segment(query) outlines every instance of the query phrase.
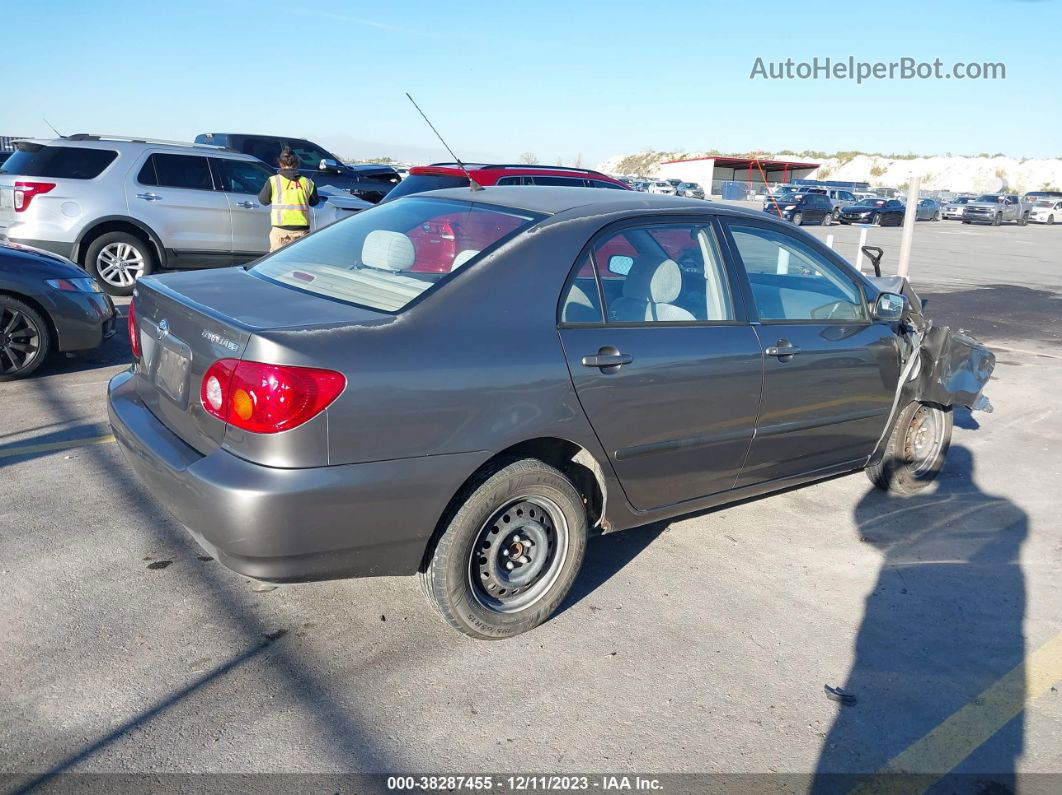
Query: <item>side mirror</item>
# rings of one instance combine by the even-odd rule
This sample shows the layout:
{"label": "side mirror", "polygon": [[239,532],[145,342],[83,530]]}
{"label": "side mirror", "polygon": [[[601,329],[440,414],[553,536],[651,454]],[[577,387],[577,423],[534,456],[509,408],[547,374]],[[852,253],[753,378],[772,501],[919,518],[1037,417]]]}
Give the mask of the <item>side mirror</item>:
{"label": "side mirror", "polygon": [[894,293],[882,292],[875,302],[873,314],[875,320],[892,323],[901,321],[907,309],[907,299],[902,295]]}
{"label": "side mirror", "polygon": [[613,273],[620,275],[627,276],[634,263],[633,258],[623,255],[614,255],[609,258],[608,265],[608,270]]}
{"label": "side mirror", "polygon": [[319,170],[322,171],[336,172],[340,170],[338,162],[334,159],[327,158],[320,160],[319,166]]}

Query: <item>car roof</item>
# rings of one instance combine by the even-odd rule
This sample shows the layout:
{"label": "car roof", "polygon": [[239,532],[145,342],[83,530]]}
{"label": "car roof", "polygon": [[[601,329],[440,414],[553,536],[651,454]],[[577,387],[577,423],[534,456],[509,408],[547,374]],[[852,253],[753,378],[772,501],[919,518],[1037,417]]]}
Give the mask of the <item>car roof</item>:
{"label": "car roof", "polygon": [[649,194],[633,191],[614,191],[595,188],[528,186],[492,186],[479,191],[472,191],[464,187],[443,189],[413,194],[409,198],[433,198],[466,201],[529,211],[549,215],[553,215],[581,208],[581,215],[605,214],[624,211],[651,210],[658,211],[672,209],[677,211],[694,210],[707,211],[718,214],[759,218],[762,213],[734,206],[662,194]]}
{"label": "car roof", "polygon": [[[564,176],[594,178],[604,178],[621,184],[619,180],[596,170],[572,167],[525,164],[498,164],[468,163],[463,166],[471,174],[485,174],[496,171],[499,175],[521,175]],[[425,174],[464,175],[464,171],[461,166],[455,163],[436,163],[428,165],[414,166],[409,169],[409,173],[421,175]]]}
{"label": "car roof", "polygon": [[157,151],[163,151],[171,153],[206,155],[259,162],[255,157],[211,144],[200,144],[149,139],[139,139],[102,135],[79,135],[65,138],[21,138],[16,140],[14,144],[25,143],[43,146],[55,146],[96,149],[105,149],[121,152],[137,152],[147,148]]}

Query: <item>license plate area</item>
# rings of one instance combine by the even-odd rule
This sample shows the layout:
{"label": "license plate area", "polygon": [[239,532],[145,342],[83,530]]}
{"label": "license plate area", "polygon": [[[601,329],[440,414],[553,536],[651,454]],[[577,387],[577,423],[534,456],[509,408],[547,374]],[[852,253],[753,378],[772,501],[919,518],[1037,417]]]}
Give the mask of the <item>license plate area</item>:
{"label": "license plate area", "polygon": [[157,342],[154,382],[163,393],[182,407],[186,405],[191,357],[190,348],[182,342],[170,336],[166,336]]}

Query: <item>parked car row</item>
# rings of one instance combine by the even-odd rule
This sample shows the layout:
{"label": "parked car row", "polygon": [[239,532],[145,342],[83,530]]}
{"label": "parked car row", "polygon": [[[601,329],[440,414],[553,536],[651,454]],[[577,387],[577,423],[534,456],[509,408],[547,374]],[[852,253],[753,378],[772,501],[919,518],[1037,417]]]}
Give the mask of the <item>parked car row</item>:
{"label": "parked car row", "polygon": [[191,144],[83,134],[58,139],[24,140],[0,169],[0,241],[16,242],[56,253],[82,266],[112,295],[130,295],[136,280],[159,270],[219,267],[250,262],[268,251],[270,208],[261,205],[257,196],[265,181],[275,173],[276,158],[286,146],[301,160],[300,172],[316,183],[321,203],[311,209],[310,231],[318,230],[386,199],[434,189],[468,184],[471,173],[479,185],[545,185],[629,190],[626,184],[593,170],[555,167],[439,164],[412,168],[404,180],[389,165],[348,165],[311,141],[295,138],[208,132]]}
{"label": "parked car row", "polygon": [[705,199],[707,194],[700,184],[674,178],[654,180],[647,180],[628,177],[617,178],[632,189],[637,191],[665,195],[674,195],[679,197]]}

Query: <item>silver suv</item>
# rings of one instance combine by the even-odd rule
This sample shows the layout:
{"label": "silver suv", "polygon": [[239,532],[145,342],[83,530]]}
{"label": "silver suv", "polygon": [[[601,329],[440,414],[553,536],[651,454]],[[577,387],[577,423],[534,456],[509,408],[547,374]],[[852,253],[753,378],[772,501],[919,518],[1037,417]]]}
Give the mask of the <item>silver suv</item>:
{"label": "silver suv", "polygon": [[[18,141],[18,149],[0,168],[0,239],[45,249],[72,259],[97,278],[111,295],[130,295],[135,279],[163,268],[217,267],[244,263],[262,255],[268,250],[269,210],[258,203],[258,191],[274,170],[253,157],[213,146],[80,134],[68,138]],[[339,195],[320,190],[323,203],[314,208],[311,228],[319,228],[372,205],[347,194]]]}

